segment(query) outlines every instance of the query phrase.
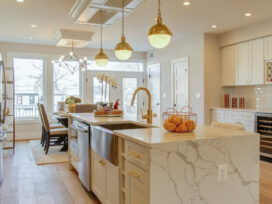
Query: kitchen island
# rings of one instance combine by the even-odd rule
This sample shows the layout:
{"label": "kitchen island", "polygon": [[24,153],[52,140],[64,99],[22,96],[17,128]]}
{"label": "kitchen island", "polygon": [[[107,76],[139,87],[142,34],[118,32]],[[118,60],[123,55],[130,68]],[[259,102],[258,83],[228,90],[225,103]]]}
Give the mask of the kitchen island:
{"label": "kitchen island", "polygon": [[[142,124],[148,128],[124,130],[117,130],[113,133],[118,136],[118,154],[119,158],[117,167],[113,168],[106,159],[97,155],[90,149],[90,154],[94,154],[92,158],[100,162],[92,162],[91,170],[94,172],[107,172],[107,169],[111,169],[110,174],[100,175],[92,173],[93,191],[103,203],[140,204],[178,204],[182,203],[187,204],[195,203],[226,204],[242,204],[259,203],[259,135],[254,133],[244,132],[206,126],[198,126],[194,132],[190,133],[169,133],[163,129],[159,120],[153,122],[153,127],[143,122],[138,122],[136,118],[121,117],[117,118],[94,117],[93,114],[70,114],[69,121],[71,122],[72,118],[84,122],[93,126],[97,126],[105,124],[131,123]],[[110,186],[114,189],[118,188],[118,191],[111,190]],[[69,163],[74,166],[71,161],[69,159]],[[95,165],[101,165],[101,167],[93,166]],[[114,191],[117,195],[112,195]],[[114,174],[117,178],[113,179]]]}

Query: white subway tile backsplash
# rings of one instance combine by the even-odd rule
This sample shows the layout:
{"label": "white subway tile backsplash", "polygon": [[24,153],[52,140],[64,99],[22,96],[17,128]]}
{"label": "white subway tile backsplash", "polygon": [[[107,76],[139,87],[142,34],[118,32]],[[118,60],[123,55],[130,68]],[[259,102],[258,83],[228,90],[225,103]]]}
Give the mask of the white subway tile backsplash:
{"label": "white subway tile backsplash", "polygon": [[254,86],[244,86],[238,87],[224,88],[224,92],[230,94],[230,98],[235,97],[239,98],[240,97],[244,97],[245,99],[245,108],[267,109],[272,110],[272,85],[258,85]]}

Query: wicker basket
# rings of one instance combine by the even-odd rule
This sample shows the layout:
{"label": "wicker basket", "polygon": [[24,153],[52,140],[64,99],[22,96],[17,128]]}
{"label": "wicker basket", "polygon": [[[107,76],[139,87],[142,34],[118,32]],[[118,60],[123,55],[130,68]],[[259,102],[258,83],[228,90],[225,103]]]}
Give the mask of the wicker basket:
{"label": "wicker basket", "polygon": [[185,106],[179,111],[173,108],[169,108],[162,114],[163,125],[166,130],[170,132],[176,132],[180,133],[191,132],[196,128],[197,120],[197,114],[196,114],[192,112],[192,108],[189,106]]}

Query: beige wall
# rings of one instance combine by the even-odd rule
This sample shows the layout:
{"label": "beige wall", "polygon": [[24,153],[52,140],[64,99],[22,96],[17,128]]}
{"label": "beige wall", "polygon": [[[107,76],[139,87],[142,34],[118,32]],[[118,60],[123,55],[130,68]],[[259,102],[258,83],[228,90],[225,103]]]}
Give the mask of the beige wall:
{"label": "beige wall", "polygon": [[234,30],[229,32],[224,33],[219,36],[219,43],[220,47],[226,46],[228,45],[237,43],[245,41],[272,35],[272,19],[268,19],[263,21],[254,23]]}
{"label": "beige wall", "polygon": [[[147,66],[152,64],[161,63],[161,110],[165,111],[167,107],[172,107],[173,105],[171,85],[172,81],[171,72],[171,60],[177,59],[189,56],[189,69],[190,77],[189,75],[190,87],[190,104],[192,107],[194,112],[198,113],[198,120],[199,124],[204,124],[204,61],[204,47],[203,49],[204,42],[204,38],[203,34],[196,34],[192,35],[190,39],[184,39],[178,42],[172,42],[168,47],[161,50],[157,50],[147,53]],[[198,99],[195,95],[200,92],[200,96]],[[167,95],[164,99],[163,94]]]}
{"label": "beige wall", "polygon": [[209,125],[210,123],[210,111],[209,109],[213,107],[220,107],[222,102],[223,90],[221,86],[221,50],[219,47],[218,41],[218,37],[217,35],[205,34],[204,39],[204,80],[205,84],[204,88],[205,98],[204,105],[205,103],[205,124]]}

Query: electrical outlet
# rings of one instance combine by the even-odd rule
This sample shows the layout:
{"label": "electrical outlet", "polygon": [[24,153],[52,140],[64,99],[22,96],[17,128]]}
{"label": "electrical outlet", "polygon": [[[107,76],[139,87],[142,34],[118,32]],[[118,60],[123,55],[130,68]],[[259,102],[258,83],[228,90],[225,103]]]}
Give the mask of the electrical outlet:
{"label": "electrical outlet", "polygon": [[218,165],[218,182],[222,182],[227,181],[228,177],[227,164],[220,164],[222,165]]}

